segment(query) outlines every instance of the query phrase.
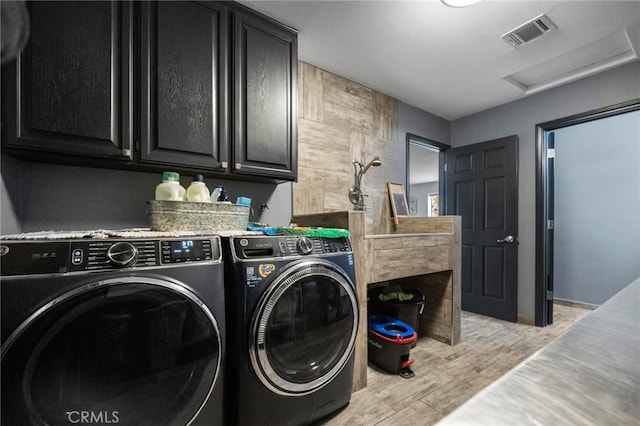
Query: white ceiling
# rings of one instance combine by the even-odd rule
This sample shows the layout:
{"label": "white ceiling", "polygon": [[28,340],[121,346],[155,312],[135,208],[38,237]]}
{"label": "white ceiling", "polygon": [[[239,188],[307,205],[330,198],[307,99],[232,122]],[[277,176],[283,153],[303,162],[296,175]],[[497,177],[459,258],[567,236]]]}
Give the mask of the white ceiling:
{"label": "white ceiling", "polygon": [[[637,59],[640,52],[640,1],[505,1],[489,0],[464,8],[450,8],[435,0],[411,1],[239,1],[298,30],[298,53],[301,60],[389,95],[403,102],[446,119],[452,120],[538,92]],[[518,48],[514,48],[500,37],[505,33],[543,13],[559,28]]]}

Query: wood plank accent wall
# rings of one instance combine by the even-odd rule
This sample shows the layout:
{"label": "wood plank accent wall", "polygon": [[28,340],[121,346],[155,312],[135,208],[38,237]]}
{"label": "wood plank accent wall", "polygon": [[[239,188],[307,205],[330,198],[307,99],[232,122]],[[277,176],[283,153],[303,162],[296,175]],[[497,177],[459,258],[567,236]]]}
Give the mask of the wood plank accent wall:
{"label": "wood plank accent wall", "polygon": [[349,188],[354,185],[354,169],[352,160],[356,159],[365,163],[378,155],[382,161],[382,166],[370,168],[363,178],[362,185],[366,196],[365,229],[366,234],[382,233],[387,226],[386,219],[389,215],[385,182],[404,182],[405,158],[404,140],[398,141],[398,100],[306,63],[298,62],[298,180],[293,186],[293,214],[297,215],[352,210],[353,206],[348,199]]}

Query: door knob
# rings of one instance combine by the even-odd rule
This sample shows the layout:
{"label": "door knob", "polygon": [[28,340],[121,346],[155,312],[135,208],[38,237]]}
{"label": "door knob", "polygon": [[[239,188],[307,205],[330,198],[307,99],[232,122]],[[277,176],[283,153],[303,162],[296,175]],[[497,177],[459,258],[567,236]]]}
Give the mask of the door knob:
{"label": "door knob", "polygon": [[509,235],[502,239],[497,240],[497,243],[512,243],[516,240],[515,239],[512,235]]}

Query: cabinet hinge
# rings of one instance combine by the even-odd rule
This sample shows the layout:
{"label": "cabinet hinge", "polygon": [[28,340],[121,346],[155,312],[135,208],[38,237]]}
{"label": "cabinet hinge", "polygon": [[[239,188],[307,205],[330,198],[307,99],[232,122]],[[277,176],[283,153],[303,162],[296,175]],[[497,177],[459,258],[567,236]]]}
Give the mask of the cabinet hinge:
{"label": "cabinet hinge", "polygon": [[552,159],[555,158],[555,150],[554,148],[551,148],[547,149],[547,157],[548,159]]}
{"label": "cabinet hinge", "polygon": [[554,220],[548,220],[547,229],[550,230],[554,229]]}

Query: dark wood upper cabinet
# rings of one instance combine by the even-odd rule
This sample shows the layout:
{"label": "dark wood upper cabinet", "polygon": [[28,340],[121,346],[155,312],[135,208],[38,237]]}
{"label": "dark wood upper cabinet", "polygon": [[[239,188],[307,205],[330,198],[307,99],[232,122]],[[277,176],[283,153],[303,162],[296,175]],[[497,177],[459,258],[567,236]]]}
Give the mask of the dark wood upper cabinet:
{"label": "dark wood upper cabinet", "polygon": [[129,160],[133,158],[132,141],[132,64],[130,60],[132,52],[132,4],[127,2],[32,2],[28,4],[31,30],[28,45],[15,61],[2,67],[2,108],[3,146],[10,149],[44,151],[61,155]]}
{"label": "dark wood upper cabinet", "polygon": [[206,170],[224,170],[227,166],[228,117],[227,113],[228,79],[228,50],[226,41],[228,14],[223,4],[215,2],[207,3],[159,1],[141,3],[141,122],[140,162],[180,166],[186,165]]}
{"label": "dark wood upper cabinet", "polygon": [[234,124],[233,146],[234,150],[233,173],[257,174],[294,180],[296,176],[297,162],[297,34],[282,26],[241,11],[234,11],[233,16],[233,34]]}
{"label": "dark wood upper cabinet", "polygon": [[2,67],[2,148],[28,159],[104,167],[116,167],[134,170],[175,170],[181,173],[197,173],[231,179],[266,181],[296,180],[297,165],[297,35],[295,31],[237,3],[225,1],[34,1],[28,3],[31,26],[30,41],[17,60]]}

